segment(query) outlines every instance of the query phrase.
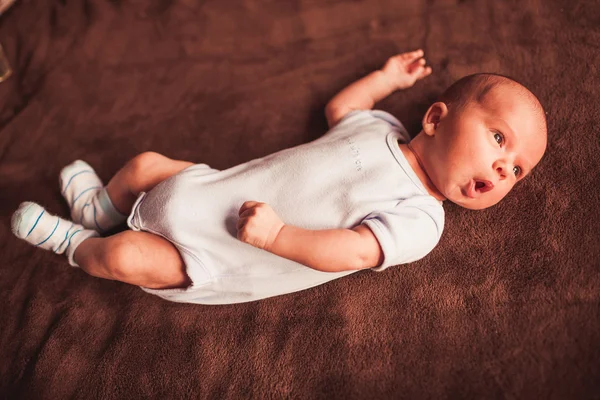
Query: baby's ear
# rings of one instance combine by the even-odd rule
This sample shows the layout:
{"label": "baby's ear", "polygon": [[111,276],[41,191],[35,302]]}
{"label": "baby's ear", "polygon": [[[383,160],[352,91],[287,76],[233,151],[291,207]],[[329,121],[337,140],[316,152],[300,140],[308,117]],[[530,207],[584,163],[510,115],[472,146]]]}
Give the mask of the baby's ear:
{"label": "baby's ear", "polygon": [[436,102],[430,106],[423,118],[422,123],[423,130],[428,136],[433,136],[439,125],[439,122],[443,119],[448,115],[448,108],[446,104],[442,102]]}

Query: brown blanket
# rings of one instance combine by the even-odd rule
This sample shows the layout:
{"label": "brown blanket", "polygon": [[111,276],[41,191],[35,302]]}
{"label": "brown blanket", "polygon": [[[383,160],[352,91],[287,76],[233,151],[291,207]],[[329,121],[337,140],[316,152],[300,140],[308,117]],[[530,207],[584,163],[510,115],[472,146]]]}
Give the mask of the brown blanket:
{"label": "brown blanket", "polygon": [[[597,398],[600,394],[600,310],[599,185],[600,9],[596,1],[538,0],[283,1],[103,0],[19,1],[0,18],[0,39],[15,72],[0,88],[0,398],[88,399],[165,398]],[[435,73],[412,89],[392,95],[376,107],[394,113],[416,134],[423,111],[448,84],[469,73],[491,70],[512,76],[530,87],[545,104],[549,122],[549,150],[536,170],[498,206],[477,213],[447,203],[447,227],[437,248],[423,260],[379,273],[363,271],[309,290],[246,304],[211,306],[169,303],[121,282],[97,279],[67,265],[65,257],[35,249],[10,234],[10,216],[22,200],[36,201],[66,218],[69,211],[58,190],[58,172],[75,158],[89,161],[105,182],[132,156],[148,150],[222,169],[317,138],[325,132],[324,104],[341,88],[383,64],[390,55],[422,47]]]}

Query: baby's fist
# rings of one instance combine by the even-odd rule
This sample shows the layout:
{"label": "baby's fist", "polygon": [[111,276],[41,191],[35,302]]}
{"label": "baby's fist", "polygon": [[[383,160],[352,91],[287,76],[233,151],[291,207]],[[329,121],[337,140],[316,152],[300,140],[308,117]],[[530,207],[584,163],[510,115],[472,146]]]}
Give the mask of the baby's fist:
{"label": "baby's fist", "polygon": [[255,247],[269,251],[278,235],[284,224],[270,206],[264,203],[253,201],[244,202],[239,211],[239,219],[237,223],[237,238],[242,241]]}
{"label": "baby's fist", "polygon": [[417,80],[422,79],[431,74],[432,70],[431,67],[425,67],[426,62],[423,57],[424,51],[420,49],[415,51],[401,54],[394,56],[389,59],[381,70],[394,89],[404,89],[413,86]]}

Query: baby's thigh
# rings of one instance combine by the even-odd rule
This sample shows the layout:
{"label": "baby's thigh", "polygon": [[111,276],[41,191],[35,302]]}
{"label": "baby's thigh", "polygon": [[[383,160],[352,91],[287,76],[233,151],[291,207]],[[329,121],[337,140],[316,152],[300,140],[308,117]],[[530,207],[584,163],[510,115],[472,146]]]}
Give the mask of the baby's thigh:
{"label": "baby's thigh", "polygon": [[185,265],[177,248],[169,241],[158,235],[141,231],[125,231],[111,237],[114,242],[115,267],[111,269],[116,278],[121,281],[153,289],[160,289],[184,287],[189,286],[191,282],[185,271]]}

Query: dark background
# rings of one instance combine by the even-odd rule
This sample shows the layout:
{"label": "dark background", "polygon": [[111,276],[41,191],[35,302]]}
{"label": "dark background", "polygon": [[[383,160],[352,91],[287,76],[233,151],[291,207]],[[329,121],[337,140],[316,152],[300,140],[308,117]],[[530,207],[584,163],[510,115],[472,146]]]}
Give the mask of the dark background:
{"label": "dark background", "polygon": [[[0,397],[11,398],[423,398],[600,399],[600,310],[599,185],[600,3],[596,1],[539,0],[283,1],[180,1],[20,0],[0,18],[0,38],[15,72],[0,88]],[[533,90],[545,105],[549,123],[549,150],[535,171],[496,207],[475,213],[446,203],[446,228],[439,246],[423,260],[379,273],[363,271],[312,289],[252,303],[212,306],[170,303],[122,283],[95,278],[69,266],[63,257],[36,249],[10,234],[10,216],[22,200],[36,201],[66,218],[68,209],[58,190],[59,169],[77,158],[91,163],[105,183],[129,158],[148,150],[222,169],[318,138],[327,130],[323,107],[336,92],[384,63],[393,54],[423,47],[435,73],[411,89],[396,93],[376,106],[399,117],[415,135],[424,110],[454,80],[474,72],[496,72],[513,76]]]}

